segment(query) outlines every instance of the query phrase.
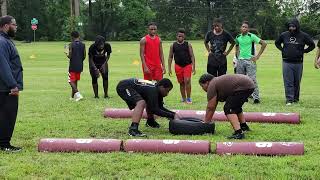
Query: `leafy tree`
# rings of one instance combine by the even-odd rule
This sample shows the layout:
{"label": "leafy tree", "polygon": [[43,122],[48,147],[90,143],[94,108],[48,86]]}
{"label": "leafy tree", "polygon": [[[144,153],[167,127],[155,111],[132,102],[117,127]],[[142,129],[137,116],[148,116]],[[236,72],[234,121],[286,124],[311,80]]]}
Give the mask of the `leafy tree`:
{"label": "leafy tree", "polygon": [[130,1],[123,1],[123,2],[120,7],[119,15],[121,18],[121,20],[118,27],[118,39],[121,40],[139,40],[146,32],[146,27],[147,23],[154,19],[155,15],[152,11],[148,5],[146,0],[132,0]]}

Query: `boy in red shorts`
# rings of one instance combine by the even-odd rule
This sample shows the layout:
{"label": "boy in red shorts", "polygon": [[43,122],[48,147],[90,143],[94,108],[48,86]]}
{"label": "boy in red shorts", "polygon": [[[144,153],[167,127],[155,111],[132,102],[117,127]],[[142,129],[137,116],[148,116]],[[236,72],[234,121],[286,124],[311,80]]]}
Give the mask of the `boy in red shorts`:
{"label": "boy in red shorts", "polygon": [[193,52],[193,50],[191,44],[186,41],[185,40],[185,30],[183,29],[179,29],[177,33],[177,41],[172,44],[170,48],[168,62],[168,69],[170,77],[172,73],[171,68],[172,60],[174,57],[175,63],[175,70],[178,82],[179,82],[180,86],[180,90],[182,98],[182,102],[187,102],[185,103],[190,104],[192,103],[191,96],[191,73],[195,74],[195,58]]}
{"label": "boy in red shorts", "polygon": [[159,81],[163,78],[163,74],[167,73],[166,72],[162,46],[162,42],[160,38],[157,34],[157,25],[152,22],[148,24],[148,34],[141,39],[140,42],[140,55],[144,77],[145,80],[155,81]]}
{"label": "boy in red shorts", "polygon": [[77,86],[78,82],[80,79],[80,75],[83,70],[83,62],[86,57],[86,53],[85,44],[80,41],[80,36],[78,32],[76,31],[71,32],[72,41],[69,45],[69,52],[67,53],[66,54],[69,59],[70,59],[69,64],[69,77],[68,81],[72,89],[72,92],[71,97],[76,101],[80,101],[83,97],[78,90]]}

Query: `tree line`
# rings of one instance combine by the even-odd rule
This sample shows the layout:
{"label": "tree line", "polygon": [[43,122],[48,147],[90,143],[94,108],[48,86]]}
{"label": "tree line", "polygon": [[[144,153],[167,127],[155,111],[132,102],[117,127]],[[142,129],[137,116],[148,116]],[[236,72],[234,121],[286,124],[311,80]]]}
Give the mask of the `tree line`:
{"label": "tree line", "polygon": [[[74,30],[79,31],[84,39],[91,40],[98,34],[103,36],[110,40],[122,40],[126,41],[135,40],[139,40],[146,32],[146,27],[147,23],[153,21],[157,23],[159,33],[164,40],[171,40],[175,38],[176,30],[183,27],[186,31],[188,39],[203,39],[206,32],[211,29],[211,25],[214,18],[221,18],[224,23],[224,28],[233,34],[239,33],[239,29],[242,21],[246,20],[250,22],[250,26],[255,29],[263,39],[275,39],[282,31],[286,30],[285,24],[290,18],[297,17],[300,21],[302,30],[308,33],[315,38],[319,38],[320,30],[320,2],[316,0],[204,0],[0,0],[1,4],[1,11],[13,16],[17,19],[18,26],[17,39],[29,41],[33,40],[33,32],[31,28],[30,20],[35,17],[39,20],[38,29],[36,30],[37,40],[51,41],[62,40],[69,40],[70,32]],[[6,8],[2,8],[5,4]]]}

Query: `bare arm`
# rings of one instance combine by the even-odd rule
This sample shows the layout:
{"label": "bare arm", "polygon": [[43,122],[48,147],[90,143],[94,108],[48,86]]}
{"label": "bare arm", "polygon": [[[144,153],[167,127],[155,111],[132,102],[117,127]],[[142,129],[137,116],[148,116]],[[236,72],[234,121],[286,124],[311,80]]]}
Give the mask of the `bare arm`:
{"label": "bare arm", "polygon": [[192,45],[189,43],[189,52],[192,63],[192,70],[194,76],[196,74],[195,65],[195,57],[193,51]]}
{"label": "bare arm", "polygon": [[255,62],[258,60],[264,51],[267,45],[265,41],[264,40],[260,40],[259,44],[261,44],[261,47],[257,56],[252,57],[251,60]]}
{"label": "bare arm", "polygon": [[229,56],[228,55],[232,50],[235,45],[235,43],[231,43],[231,45],[230,45],[228,50],[224,53],[225,56]]}
{"label": "bare arm", "polygon": [[84,52],[83,57],[84,57],[83,60],[86,59],[86,48],[84,48],[84,50],[83,54]]}
{"label": "bare arm", "polygon": [[69,47],[69,53],[67,54],[66,52],[66,56],[70,59],[71,57],[72,49],[70,44]]}
{"label": "bare arm", "polygon": [[105,53],[105,56],[106,60],[102,66],[101,66],[100,70],[104,72],[106,70],[108,70],[108,63],[110,56],[110,54],[109,53]]}
{"label": "bare arm", "polygon": [[208,101],[207,108],[206,107],[206,112],[205,116],[204,123],[210,123],[212,120],[212,118],[216,109],[217,105],[217,96],[214,97]]}
{"label": "bare arm", "polygon": [[206,49],[209,54],[210,52],[210,48],[208,42],[204,41],[204,44]]}
{"label": "bare arm", "polygon": [[89,57],[89,64],[90,68],[92,68],[96,70],[97,69],[93,61],[93,58],[91,57]]}
{"label": "bare arm", "polygon": [[168,71],[170,77],[172,73],[171,69],[173,56],[173,45],[170,46],[170,47],[168,59]]}
{"label": "bare arm", "polygon": [[160,51],[160,57],[162,65],[162,70],[164,75],[166,72],[165,63],[164,58],[162,45],[162,41],[160,38],[160,48],[159,46],[160,50],[159,53]]}
{"label": "bare arm", "polygon": [[236,45],[236,48],[235,55],[238,60],[240,52],[239,45]]}
{"label": "bare arm", "polygon": [[145,44],[146,42],[144,36],[140,41],[140,57],[143,68],[144,73],[149,73],[149,70],[145,62],[144,52],[145,50]]}
{"label": "bare arm", "polygon": [[314,64],[315,68],[318,69],[320,68],[320,64],[317,62],[320,62],[320,48],[318,48],[315,59]]}

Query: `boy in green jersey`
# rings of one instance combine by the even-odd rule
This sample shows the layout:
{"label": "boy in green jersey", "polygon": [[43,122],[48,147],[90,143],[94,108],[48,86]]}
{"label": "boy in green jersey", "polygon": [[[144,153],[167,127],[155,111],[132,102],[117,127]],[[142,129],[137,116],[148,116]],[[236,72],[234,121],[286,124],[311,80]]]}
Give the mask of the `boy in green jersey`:
{"label": "boy in green jersey", "polygon": [[[250,33],[249,30],[249,24],[246,20],[242,23],[241,30],[241,34],[237,35],[236,40],[235,38],[236,46],[236,56],[238,60],[237,62],[236,73],[239,74],[244,74],[249,76],[253,81],[255,85],[255,87],[254,91],[252,95],[255,104],[261,103],[260,102],[259,90],[256,78],[256,63],[257,61],[260,57],[267,45],[265,41],[262,40],[254,34]],[[255,49],[254,45],[259,43],[261,46],[260,50],[258,54],[255,53]]]}

